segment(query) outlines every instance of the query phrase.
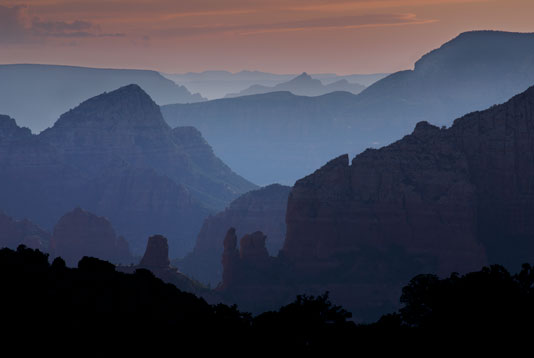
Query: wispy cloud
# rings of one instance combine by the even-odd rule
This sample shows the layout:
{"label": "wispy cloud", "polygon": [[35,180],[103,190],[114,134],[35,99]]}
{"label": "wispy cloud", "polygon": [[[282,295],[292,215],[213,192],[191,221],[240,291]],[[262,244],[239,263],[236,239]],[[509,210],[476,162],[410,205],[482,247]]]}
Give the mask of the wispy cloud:
{"label": "wispy cloud", "polygon": [[[437,22],[435,18],[422,18],[414,8],[422,8],[436,5],[474,3],[493,1],[498,0],[223,0],[91,0],[24,0],[26,6],[15,5],[19,0],[3,0],[4,4],[13,4],[0,9],[0,19],[2,20],[2,11],[9,20],[0,26],[1,30],[10,25],[11,35],[6,35],[6,31],[0,32],[1,41],[17,42],[21,39],[28,41],[38,38],[57,37],[120,37],[126,33],[132,36],[152,35],[156,39],[158,35],[183,37],[223,33],[232,33],[246,35],[273,32],[288,32],[321,29],[329,30],[374,27],[417,25]],[[29,18],[28,13],[40,16]],[[25,16],[26,20],[21,22],[20,18]],[[107,30],[102,32],[101,27]]]}
{"label": "wispy cloud", "polygon": [[0,43],[7,44],[15,44],[32,43],[42,41],[47,38],[62,37],[76,38],[99,37],[115,37],[124,36],[124,34],[118,33],[101,33],[99,26],[87,21],[78,20],[70,21],[45,21],[38,17],[30,17],[28,10],[28,6],[24,5],[10,6],[0,6]]}
{"label": "wispy cloud", "polygon": [[441,5],[465,4],[472,3],[482,3],[496,0],[341,0],[339,1],[320,1],[305,3],[289,2],[285,8],[288,10],[298,11],[323,12],[335,12],[350,11],[367,10],[390,9],[407,7],[411,7]]}
{"label": "wispy cloud", "polygon": [[2,6],[0,4],[0,43],[17,43],[29,41],[31,35],[28,27],[25,21],[25,16],[27,7],[22,5],[10,7]]}
{"label": "wispy cloud", "polygon": [[243,35],[247,35],[272,32],[290,32],[295,31],[318,30],[355,29],[365,27],[394,26],[424,24],[438,21],[434,19],[418,19],[415,14],[369,14],[367,15],[356,15],[329,17],[325,17],[302,20],[255,24],[231,25],[223,25],[219,24],[211,25],[196,25],[175,27],[162,30],[161,35],[180,36],[188,36],[203,35],[217,33],[233,33]]}

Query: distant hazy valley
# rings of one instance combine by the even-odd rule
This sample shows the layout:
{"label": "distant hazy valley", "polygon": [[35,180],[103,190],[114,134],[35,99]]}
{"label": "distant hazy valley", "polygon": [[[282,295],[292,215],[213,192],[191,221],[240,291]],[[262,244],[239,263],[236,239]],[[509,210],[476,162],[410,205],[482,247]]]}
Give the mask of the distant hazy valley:
{"label": "distant hazy valley", "polygon": [[345,92],[335,92],[315,97],[296,96],[288,92],[276,92],[189,104],[166,105],[162,107],[163,116],[171,126],[191,125],[199,129],[220,157],[233,169],[256,184],[265,185],[275,182],[290,185],[334,157],[347,152],[352,156],[370,147],[378,148],[406,135],[419,121],[424,120],[439,126],[449,126],[455,118],[471,111],[484,109],[492,105],[504,102],[514,95],[527,89],[534,81],[533,61],[534,53],[534,35],[482,31],[464,33],[423,57],[415,64],[414,69],[395,73],[371,85],[357,95]]}

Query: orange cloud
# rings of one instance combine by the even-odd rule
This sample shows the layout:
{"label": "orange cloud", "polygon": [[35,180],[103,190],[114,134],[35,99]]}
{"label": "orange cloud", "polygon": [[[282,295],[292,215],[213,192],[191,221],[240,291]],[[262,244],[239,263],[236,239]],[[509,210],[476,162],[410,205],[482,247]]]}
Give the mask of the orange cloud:
{"label": "orange cloud", "polygon": [[47,38],[54,37],[68,37],[75,38],[98,37],[115,37],[124,35],[117,33],[113,34],[107,33],[102,33],[97,25],[87,21],[76,20],[72,21],[47,21],[35,16],[31,17],[28,12],[28,6],[24,5],[19,5],[10,7],[0,5],[0,43],[20,44],[40,42]]}

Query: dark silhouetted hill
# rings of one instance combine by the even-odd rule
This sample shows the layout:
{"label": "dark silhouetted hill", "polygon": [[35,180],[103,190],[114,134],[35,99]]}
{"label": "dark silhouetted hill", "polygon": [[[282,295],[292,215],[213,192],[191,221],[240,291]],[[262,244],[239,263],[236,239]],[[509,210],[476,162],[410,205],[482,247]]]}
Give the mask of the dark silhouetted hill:
{"label": "dark silhouetted hill", "polygon": [[[347,320],[351,315],[340,307],[332,305],[327,296],[317,297],[298,297],[293,304],[283,308],[278,312],[271,312],[257,321],[249,314],[238,311],[236,307],[222,304],[210,305],[201,299],[157,278],[149,270],[137,269],[132,275],[120,272],[109,262],[89,257],[82,258],[76,268],[67,268],[62,258],[55,258],[51,265],[46,254],[19,246],[17,250],[0,249],[0,283],[3,293],[0,298],[3,325],[10,328],[5,337],[17,336],[23,330],[25,339],[43,338],[47,340],[60,336],[81,344],[92,342],[92,347],[101,346],[129,351],[133,339],[139,340],[135,345],[136,350],[142,347],[155,349],[169,346],[177,342],[171,338],[179,337],[181,344],[189,349],[199,349],[208,342],[215,347],[203,347],[201,351],[231,351],[235,353],[247,353],[268,342],[268,350],[273,352],[282,348],[286,350],[306,352],[322,347],[330,350],[343,343],[339,333],[349,332],[356,326]],[[295,327],[301,327],[299,338],[272,342],[273,329],[290,323]],[[234,344],[236,336],[243,340],[239,345]]]}
{"label": "dark silhouetted hill", "polygon": [[[534,315],[532,296],[534,277],[532,267],[526,263],[518,274],[513,275],[497,264],[463,276],[453,274],[444,280],[432,275],[417,275],[403,289],[401,311],[384,316],[374,324],[358,325],[350,321],[351,313],[331,302],[328,292],[316,296],[300,295],[289,304],[254,317],[225,304],[209,305],[203,300],[157,278],[149,270],[139,269],[132,274],[121,273],[109,262],[87,257],[79,261],[77,268],[67,268],[61,258],[56,258],[50,265],[47,255],[20,245],[16,250],[0,249],[0,273],[2,321],[6,329],[5,338],[35,342],[56,340],[60,337],[81,347],[102,348],[131,352],[147,349],[155,350],[175,346],[177,336],[183,349],[200,349],[204,352],[230,351],[234,354],[243,355],[262,347],[262,352],[271,354],[282,352],[315,355],[341,354],[355,348],[377,353],[394,352],[427,353],[443,342],[443,336],[455,335],[442,350],[472,347],[479,351],[485,347],[479,340],[480,336],[506,342],[510,334],[530,334],[530,324]],[[530,341],[514,338],[514,348],[529,348]],[[54,351],[62,351],[66,348],[61,344]]]}

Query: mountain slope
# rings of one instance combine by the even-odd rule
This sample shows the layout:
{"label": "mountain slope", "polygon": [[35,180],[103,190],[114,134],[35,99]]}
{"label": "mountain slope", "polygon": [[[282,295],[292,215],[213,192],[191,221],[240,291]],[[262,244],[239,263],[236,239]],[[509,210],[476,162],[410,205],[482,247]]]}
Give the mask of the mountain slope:
{"label": "mountain slope", "polygon": [[105,69],[49,65],[16,64],[12,65],[0,65],[0,112],[7,114],[17,119],[19,124],[29,127],[33,132],[39,132],[52,125],[59,115],[76,106],[86,99],[106,91],[111,91],[132,83],[138,84],[160,105],[175,103],[185,103],[196,102],[204,100],[200,95],[190,93],[185,87],[177,85],[154,71],[136,70]]}
{"label": "mountain slope", "polygon": [[[512,33],[492,31],[473,31],[464,33],[424,56],[416,62],[413,71],[401,71],[377,82],[362,92],[359,98],[362,106],[370,106],[377,115],[390,117],[401,109],[403,115],[434,111],[433,115],[429,117],[435,125],[450,125],[453,119],[465,113],[475,110],[481,110],[495,104],[502,103],[514,95],[524,91],[534,83],[534,33]],[[380,112],[379,105],[388,102],[389,106]]]}
{"label": "mountain slope", "polygon": [[[32,135],[24,131],[17,137],[0,141],[0,167],[3,174],[0,179],[0,207],[14,217],[26,217],[49,229],[66,212],[78,206],[111,220],[118,233],[130,240],[134,253],[142,250],[146,236],[161,232],[169,237],[172,255],[183,255],[192,248],[195,236],[208,213],[224,208],[229,202],[255,186],[234,173],[216,156],[197,130],[190,128],[177,128],[173,130],[163,120],[159,108],[138,85],[129,85],[112,92],[94,97],[61,116],[54,126],[38,135]],[[2,133],[12,133],[12,120],[3,118],[10,123]],[[0,139],[7,136],[0,134]]]}
{"label": "mountain slope", "polygon": [[150,168],[186,186],[196,198],[210,208],[221,208],[238,195],[255,187],[237,175],[214,155],[208,144],[204,141],[199,132],[191,128],[179,128],[172,130],[164,120],[158,107],[138,85],[129,85],[112,92],[103,94],[89,99],[76,108],[62,115],[53,127],[42,132],[39,137],[56,148],[59,152],[63,163],[68,164],[89,175],[96,175],[107,163],[120,160],[139,168]]}
{"label": "mountain slope", "polygon": [[[534,34],[524,34],[480,31],[463,34],[419,60],[413,71],[404,71],[391,75],[372,85],[357,96],[339,92],[312,98],[307,98],[274,93],[185,105],[169,105],[162,108],[165,119],[171,126],[184,125],[194,126],[200,130],[221,158],[241,174],[259,184],[278,182],[292,185],[294,181],[319,167],[330,158],[346,153],[353,155],[367,148],[385,145],[408,133],[418,121],[427,120],[438,125],[450,125],[453,119],[464,113],[481,109],[496,103],[502,103],[512,96],[525,90],[534,82]],[[240,148],[246,148],[243,158],[236,159]]]}

